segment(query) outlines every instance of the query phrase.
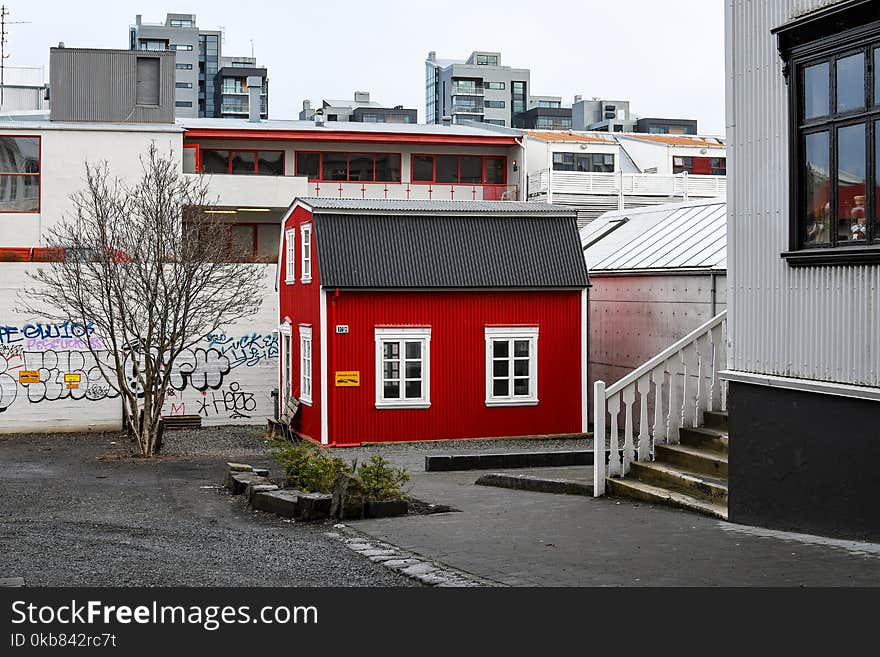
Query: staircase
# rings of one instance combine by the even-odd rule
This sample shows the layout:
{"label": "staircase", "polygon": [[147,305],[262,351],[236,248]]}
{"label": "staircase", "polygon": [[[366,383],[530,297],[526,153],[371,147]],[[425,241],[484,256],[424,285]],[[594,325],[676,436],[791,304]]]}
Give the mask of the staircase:
{"label": "staircase", "polygon": [[[594,461],[594,495],[598,497],[607,493],[653,502],[664,503],[727,520],[728,472],[727,386],[717,375],[725,367],[727,347],[726,315],[725,310],[609,387],[599,380],[594,385],[593,408],[597,452]],[[607,448],[601,457],[600,436],[608,439]]]}
{"label": "staircase", "polygon": [[727,413],[707,411],[703,414],[703,426],[696,428],[680,428],[679,433],[680,444],[674,445],[655,445],[654,461],[635,461],[631,463],[629,476],[621,478],[613,477],[607,479],[608,491],[615,496],[632,498],[655,503],[662,503],[727,520],[728,479],[728,448]]}

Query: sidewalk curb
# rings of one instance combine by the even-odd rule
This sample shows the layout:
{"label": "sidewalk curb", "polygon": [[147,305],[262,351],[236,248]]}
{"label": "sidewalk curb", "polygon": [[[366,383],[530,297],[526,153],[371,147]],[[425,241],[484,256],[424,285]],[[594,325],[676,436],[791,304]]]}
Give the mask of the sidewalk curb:
{"label": "sidewalk curb", "polygon": [[343,524],[335,524],[333,532],[328,532],[327,536],[338,540],[351,550],[385,567],[428,586],[443,587],[505,587],[501,583],[474,575],[393,545],[380,541],[373,537]]}
{"label": "sidewalk curb", "polygon": [[474,483],[477,485],[490,486],[513,489],[556,494],[576,495],[592,497],[594,493],[593,484],[563,479],[557,479],[515,474],[490,473],[482,476]]}

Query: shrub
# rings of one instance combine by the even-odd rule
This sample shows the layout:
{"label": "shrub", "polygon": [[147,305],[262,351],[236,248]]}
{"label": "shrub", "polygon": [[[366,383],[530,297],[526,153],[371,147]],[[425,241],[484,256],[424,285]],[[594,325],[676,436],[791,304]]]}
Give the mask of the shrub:
{"label": "shrub", "polygon": [[352,472],[352,467],[339,458],[329,456],[320,449],[305,441],[297,443],[292,443],[280,437],[270,439],[270,444],[273,455],[282,467],[284,471],[287,486],[306,492],[332,493],[337,476],[342,472]]}
{"label": "shrub", "polygon": [[375,501],[398,500],[404,497],[403,485],[410,480],[410,476],[405,469],[394,467],[389,461],[378,455],[373,455],[369,462],[361,464],[357,469],[357,475],[362,480],[366,499]]}

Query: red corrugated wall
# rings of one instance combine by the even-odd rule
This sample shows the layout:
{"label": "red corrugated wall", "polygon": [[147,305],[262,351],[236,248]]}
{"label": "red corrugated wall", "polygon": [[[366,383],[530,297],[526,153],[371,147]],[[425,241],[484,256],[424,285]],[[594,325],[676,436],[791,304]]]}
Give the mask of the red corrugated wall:
{"label": "red corrugated wall", "polygon": [[[476,292],[360,292],[328,290],[329,442],[340,446],[364,442],[419,440],[572,433],[581,431],[581,406],[580,291]],[[375,350],[374,327],[378,325],[405,325],[432,326],[430,409],[375,409]],[[488,325],[539,325],[538,354],[538,405],[518,407],[485,407],[485,346],[484,327]],[[335,387],[334,371],[360,371],[360,387]],[[349,333],[336,335],[335,325],[348,324]]]}
{"label": "red corrugated wall", "polygon": [[[307,324],[312,326],[312,393],[313,401],[311,406],[304,404],[300,406],[299,420],[294,423],[295,428],[312,440],[319,441],[321,436],[320,421],[320,374],[321,370],[320,347],[322,337],[320,333],[320,297],[319,274],[315,245],[316,239],[314,227],[312,241],[312,279],[310,283],[301,283],[300,257],[301,237],[299,227],[302,223],[311,221],[311,212],[298,206],[283,225],[279,275],[279,296],[280,324],[288,317],[291,324],[291,364],[292,393],[295,398],[300,398],[300,374],[299,369],[300,357],[299,328],[300,324]],[[290,228],[296,228],[296,250],[297,260],[295,268],[296,282],[291,285],[285,284],[286,264],[285,231]]]}

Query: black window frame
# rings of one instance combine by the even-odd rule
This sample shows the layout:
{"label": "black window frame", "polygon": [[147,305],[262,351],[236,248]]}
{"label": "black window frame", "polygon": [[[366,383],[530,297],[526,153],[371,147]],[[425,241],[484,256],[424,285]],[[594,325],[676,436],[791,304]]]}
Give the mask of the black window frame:
{"label": "black window frame", "polygon": [[[783,73],[787,81],[789,180],[789,233],[788,250],[780,254],[790,266],[880,264],[880,196],[877,192],[878,168],[876,140],[880,139],[880,72],[874,68],[874,51],[880,47],[880,0],[850,0],[804,16],[773,31],[777,36],[779,51],[784,62]],[[839,227],[838,160],[838,130],[854,125],[865,125],[865,191],[866,239],[839,241],[838,236]],[[830,211],[829,244],[805,244],[806,189],[803,178],[805,136],[826,131],[829,136],[829,207]],[[858,53],[864,54],[865,107],[837,113],[837,60]],[[806,68],[827,62],[829,70],[829,114],[817,117],[802,118],[805,99],[803,72]]]}

